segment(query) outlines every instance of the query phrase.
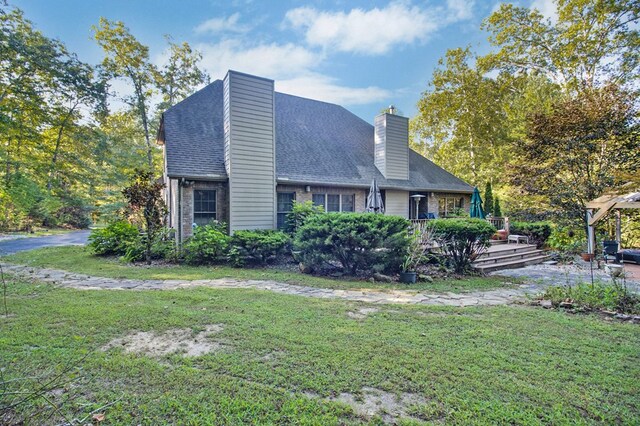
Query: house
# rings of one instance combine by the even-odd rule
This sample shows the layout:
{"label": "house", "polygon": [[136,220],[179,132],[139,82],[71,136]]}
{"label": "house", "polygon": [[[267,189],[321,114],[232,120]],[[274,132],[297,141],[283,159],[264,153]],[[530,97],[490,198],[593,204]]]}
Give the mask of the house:
{"label": "house", "polygon": [[293,201],[311,201],[324,206],[327,211],[364,212],[368,190],[373,179],[379,183],[387,214],[416,218],[416,198],[418,202],[417,217],[445,216],[460,208],[468,211],[472,187],[408,148],[408,118],[388,113],[379,114],[371,125],[338,105],[275,92],[274,81],[230,70],[222,81],[217,80],[169,109],[163,114],[157,139],[164,149],[164,176],[166,201],[169,208],[168,225],[175,230],[180,241],[192,234],[193,224],[204,224],[214,219],[228,223],[231,232],[242,229],[270,229],[281,227]]}

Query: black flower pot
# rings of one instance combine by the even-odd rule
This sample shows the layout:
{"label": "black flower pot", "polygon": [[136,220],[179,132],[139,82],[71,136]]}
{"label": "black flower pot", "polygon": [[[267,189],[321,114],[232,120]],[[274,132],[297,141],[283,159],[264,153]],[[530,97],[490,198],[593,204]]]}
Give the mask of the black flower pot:
{"label": "black flower pot", "polygon": [[411,284],[416,283],[417,273],[408,271],[409,272],[401,272],[399,278],[400,278],[400,282],[404,283],[408,283]]}

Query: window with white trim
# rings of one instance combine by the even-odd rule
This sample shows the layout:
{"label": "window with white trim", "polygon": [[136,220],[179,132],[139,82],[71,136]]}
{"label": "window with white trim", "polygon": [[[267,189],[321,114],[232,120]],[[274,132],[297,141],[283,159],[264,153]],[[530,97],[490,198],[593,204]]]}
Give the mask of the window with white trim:
{"label": "window with white trim", "polygon": [[200,226],[206,225],[217,218],[217,210],[216,190],[194,190],[193,193],[194,200],[193,209],[193,223],[194,223]]}

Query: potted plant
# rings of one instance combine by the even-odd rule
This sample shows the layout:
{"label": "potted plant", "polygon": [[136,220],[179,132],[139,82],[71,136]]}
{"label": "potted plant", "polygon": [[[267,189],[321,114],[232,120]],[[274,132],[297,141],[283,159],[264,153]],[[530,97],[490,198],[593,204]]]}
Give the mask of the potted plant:
{"label": "potted plant", "polygon": [[401,265],[400,282],[412,284],[416,282],[417,274],[417,269],[424,259],[427,243],[430,239],[430,232],[426,227],[420,230],[416,229],[412,231],[409,237],[409,242],[405,256]]}

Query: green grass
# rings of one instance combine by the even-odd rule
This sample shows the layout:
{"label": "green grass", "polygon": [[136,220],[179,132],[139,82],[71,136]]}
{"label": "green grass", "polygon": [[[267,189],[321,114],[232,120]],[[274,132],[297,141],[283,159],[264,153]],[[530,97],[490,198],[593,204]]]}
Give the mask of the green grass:
{"label": "green grass", "polygon": [[157,266],[137,266],[111,258],[98,257],[91,254],[87,248],[75,246],[53,247],[19,253],[2,258],[8,262],[33,266],[53,268],[102,277],[141,279],[184,279],[189,280],[212,279],[229,277],[243,279],[271,280],[293,284],[324,288],[341,289],[359,289],[364,288],[381,289],[427,290],[433,292],[464,292],[513,287],[516,279],[491,276],[487,277],[471,277],[460,279],[436,279],[433,283],[423,282],[410,285],[398,283],[386,283],[341,279],[330,279],[269,268],[238,268],[222,265],[208,267],[204,266],[169,265]]}
{"label": "green grass", "polygon": [[57,235],[66,234],[77,230],[73,230],[61,228],[42,229],[37,229],[32,232],[12,232],[0,233],[0,236],[13,236],[21,238],[25,238],[45,236],[52,235]]}
{"label": "green grass", "polygon": [[[639,424],[640,404],[638,393],[640,329],[637,325],[603,321],[594,316],[571,316],[560,312],[526,307],[444,308],[409,306],[376,306],[380,310],[362,319],[352,319],[346,314],[365,305],[333,300],[321,300],[248,290],[221,290],[202,288],[172,291],[79,291],[10,280],[8,297],[9,317],[0,316],[0,364],[10,390],[31,388],[69,367],[73,371],[60,377],[71,381],[47,397],[61,408],[58,414],[40,397],[0,415],[5,423],[25,418],[29,424],[56,424],[72,418],[82,418],[94,410],[105,414],[105,424],[378,424],[380,419],[360,417],[348,406],[328,399],[343,392],[358,394],[366,386],[393,393],[410,392],[425,399],[408,410],[416,419],[443,424]],[[214,337],[223,343],[223,350],[192,358],[170,355],[158,358],[125,353],[118,348],[104,352],[99,349],[115,338],[138,331],[160,332],[183,327],[198,332],[210,324],[223,324],[225,329]],[[0,392],[0,405],[14,398]],[[320,396],[310,398],[304,392]]]}

